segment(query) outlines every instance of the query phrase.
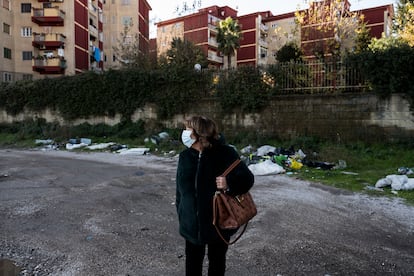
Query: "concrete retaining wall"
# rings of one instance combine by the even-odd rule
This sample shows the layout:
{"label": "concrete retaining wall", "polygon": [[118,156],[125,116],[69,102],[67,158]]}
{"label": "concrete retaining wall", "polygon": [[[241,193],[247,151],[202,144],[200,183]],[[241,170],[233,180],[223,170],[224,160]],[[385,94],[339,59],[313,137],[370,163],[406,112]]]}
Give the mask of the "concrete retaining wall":
{"label": "concrete retaining wall", "polygon": [[[223,113],[218,102],[211,99],[200,100],[198,104],[193,106],[189,114],[178,115],[170,120],[161,122],[168,127],[182,127],[181,123],[184,117],[190,114],[202,114],[214,118],[225,133],[232,134],[253,132],[260,135],[278,137],[284,139],[290,139],[303,136],[315,136],[335,141],[388,141],[414,139],[414,120],[413,103],[402,95],[396,94],[386,99],[382,99],[373,94],[342,94],[338,95],[305,95],[283,96],[274,97],[270,102],[268,108],[257,114],[243,114],[239,112],[228,114]],[[62,125],[75,125],[85,122],[93,124],[104,123],[111,125],[117,124],[120,120],[120,116],[110,117],[98,117],[67,122],[62,119],[57,113],[49,110],[42,112],[27,112],[14,116],[8,115],[4,110],[0,110],[0,122],[6,122],[21,121],[28,118],[43,118],[50,122],[58,122]],[[136,111],[132,118],[135,121],[140,119],[149,122],[157,121],[156,106],[149,105]]]}

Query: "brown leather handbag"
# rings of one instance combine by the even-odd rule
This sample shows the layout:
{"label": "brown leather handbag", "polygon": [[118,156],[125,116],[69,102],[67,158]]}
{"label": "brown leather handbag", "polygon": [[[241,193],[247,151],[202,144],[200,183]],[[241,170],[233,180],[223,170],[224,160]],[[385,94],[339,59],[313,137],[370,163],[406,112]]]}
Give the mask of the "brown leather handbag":
{"label": "brown leather handbag", "polygon": [[[213,200],[213,224],[215,227],[217,232],[224,242],[228,244],[228,245],[233,244],[242,236],[246,229],[248,223],[257,213],[257,209],[252,197],[249,192],[240,195],[234,196],[225,193],[225,191],[220,190],[215,193]],[[226,230],[237,229],[244,225],[243,229],[237,237],[231,242],[226,240],[219,229]],[[220,176],[225,176],[242,161],[238,159]]]}

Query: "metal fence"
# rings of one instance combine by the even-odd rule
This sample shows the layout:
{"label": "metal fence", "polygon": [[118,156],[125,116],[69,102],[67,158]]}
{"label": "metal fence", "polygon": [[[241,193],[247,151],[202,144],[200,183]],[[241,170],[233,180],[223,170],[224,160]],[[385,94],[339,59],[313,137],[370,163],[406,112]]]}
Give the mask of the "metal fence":
{"label": "metal fence", "polygon": [[340,62],[288,62],[274,65],[267,69],[272,76],[272,85],[276,88],[278,92],[287,94],[298,93],[316,93],[347,92],[361,92],[367,89],[367,84],[358,68],[355,64],[347,64]]}

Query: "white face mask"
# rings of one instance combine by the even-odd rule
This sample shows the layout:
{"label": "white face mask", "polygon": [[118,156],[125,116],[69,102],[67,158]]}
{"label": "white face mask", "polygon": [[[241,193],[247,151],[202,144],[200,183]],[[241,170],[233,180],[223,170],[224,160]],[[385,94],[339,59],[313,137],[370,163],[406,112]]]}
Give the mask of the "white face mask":
{"label": "white face mask", "polygon": [[183,144],[187,147],[189,148],[197,141],[191,137],[192,131],[193,130],[183,130],[181,137]]}

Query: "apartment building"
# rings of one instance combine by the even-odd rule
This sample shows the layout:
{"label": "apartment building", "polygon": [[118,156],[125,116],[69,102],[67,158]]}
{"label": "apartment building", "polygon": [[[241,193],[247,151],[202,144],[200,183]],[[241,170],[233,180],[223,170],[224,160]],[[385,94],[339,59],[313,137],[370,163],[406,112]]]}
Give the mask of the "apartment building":
{"label": "apartment building", "polygon": [[3,28],[0,36],[3,52],[0,58],[1,81],[14,81],[24,79],[38,79],[47,76],[51,77],[65,75],[69,75],[89,70],[102,68],[100,53],[102,49],[102,2],[97,0],[75,0],[71,1],[65,0],[1,0],[1,23]]}
{"label": "apartment building", "polygon": [[[331,1],[327,1],[313,2],[309,9],[303,12],[304,16],[304,23],[301,27],[301,47],[307,59],[314,59],[317,52],[330,54],[334,51],[343,51],[350,49],[354,46],[355,30],[358,26],[358,20],[361,15],[372,37],[380,38],[383,34],[387,36],[391,35],[392,21],[393,15],[393,4],[355,11],[351,11],[351,5],[349,1],[345,0],[339,4],[331,4]],[[330,11],[326,14],[323,12]]]}
{"label": "apartment building", "polygon": [[[150,42],[149,37],[149,13],[151,7],[146,0],[124,0],[120,1],[110,0],[104,0],[103,5],[104,42],[103,50],[104,50],[103,60],[104,59],[105,68],[111,68],[115,69],[121,66],[120,58],[115,53],[114,48],[119,48],[120,43],[129,44],[133,44],[138,43],[139,51],[146,54],[149,52],[149,46]],[[122,37],[126,26],[129,30],[125,37]]]}
{"label": "apartment building", "polygon": [[[240,41],[240,47],[236,52],[232,64],[243,65],[247,65],[258,66],[276,63],[275,54],[282,46],[291,41],[304,49],[308,58],[315,58],[311,48],[320,41],[333,39],[333,33],[327,33],[317,38],[304,35],[303,28],[312,28],[312,26],[303,26],[299,30],[295,20],[295,12],[278,15],[274,15],[269,11],[257,12],[241,16],[237,16],[237,11],[229,7],[222,7],[214,6],[201,9],[196,13],[160,22],[157,24],[156,51],[158,56],[166,52],[170,46],[172,38],[176,37],[180,38],[187,39],[202,47],[208,57],[210,64],[219,67],[226,67],[222,54],[217,49],[217,42],[215,39],[216,28],[215,27],[216,21],[221,20],[228,16],[230,16],[238,20],[242,30],[242,37]],[[393,13],[393,4],[356,11],[360,14],[364,15],[364,19],[370,29],[370,33],[372,37],[381,37],[382,32],[388,37],[391,33]],[[346,0],[344,3],[346,12],[350,11],[350,3]]]}
{"label": "apartment building", "polygon": [[217,22],[228,17],[237,18],[237,11],[227,6],[220,7],[218,6],[213,6],[201,9],[196,13],[157,23],[157,36],[156,40],[157,54],[159,56],[165,53],[170,48],[173,38],[180,38],[191,41],[196,45],[200,47],[206,55],[211,66],[220,67],[227,66],[227,60],[218,52],[218,44],[216,39],[217,31]]}
{"label": "apartment building", "polygon": [[389,5],[386,5],[375,7],[364,9],[360,11],[363,16],[367,26],[370,30],[371,37],[380,38],[383,34],[388,38],[391,34],[393,26],[394,8],[392,4]]}
{"label": "apartment building", "polygon": [[81,73],[87,71],[100,71],[118,65],[113,53],[113,47],[117,44],[125,24],[133,23],[132,36],[138,35],[140,52],[149,53],[149,12],[151,8],[146,0],[15,0],[0,0],[0,45],[2,53],[0,57],[0,82],[8,82],[26,79],[36,79]]}

